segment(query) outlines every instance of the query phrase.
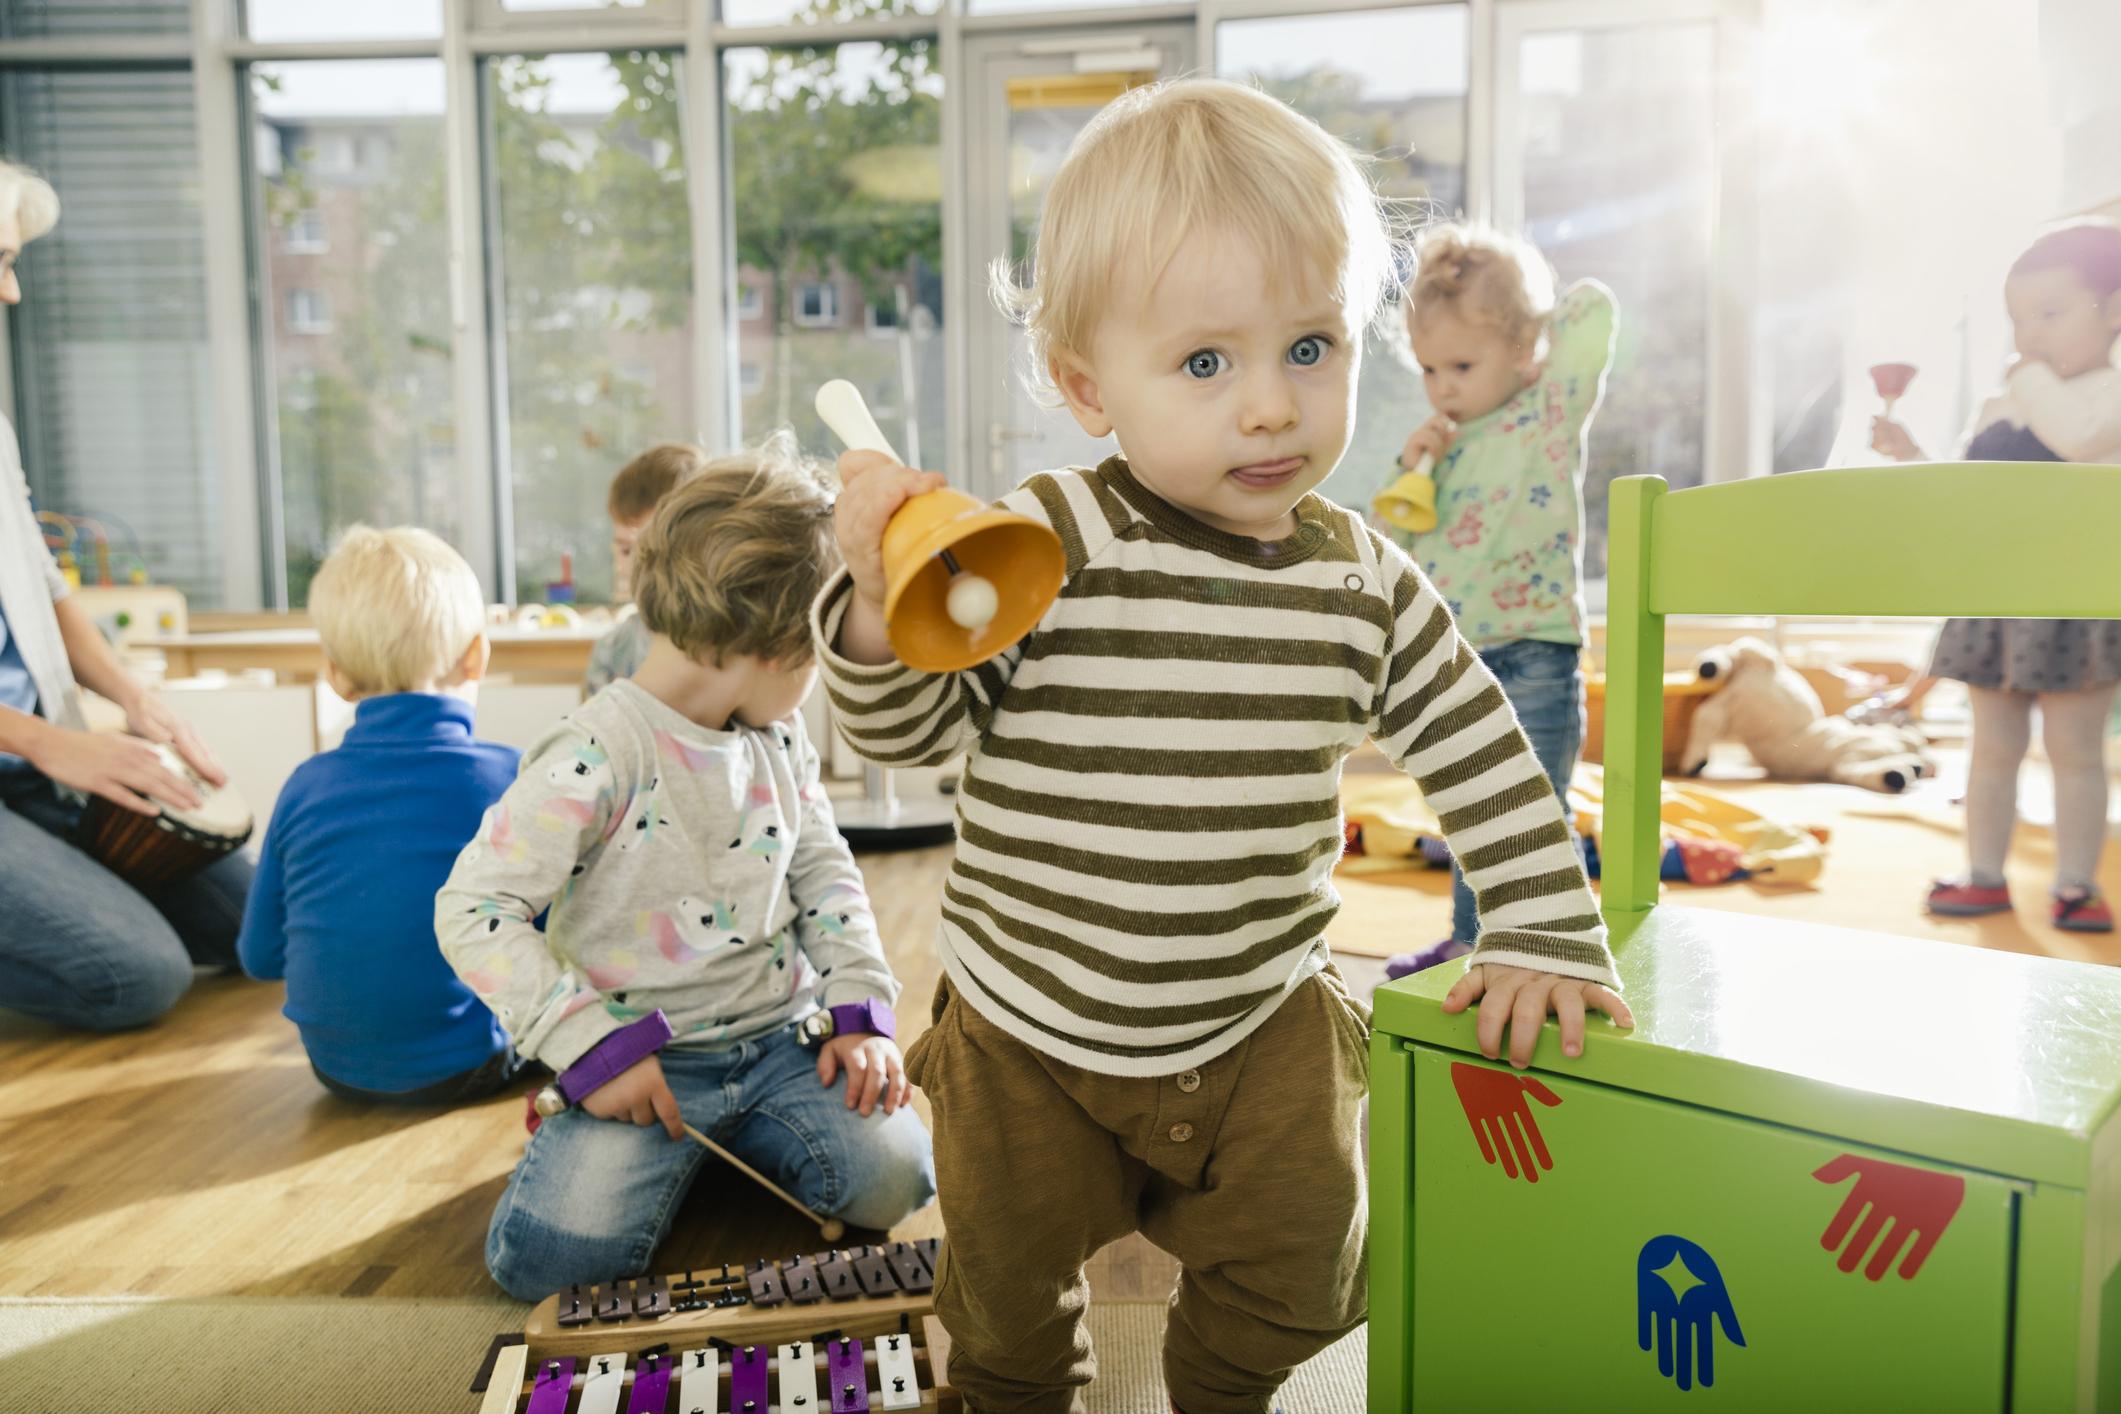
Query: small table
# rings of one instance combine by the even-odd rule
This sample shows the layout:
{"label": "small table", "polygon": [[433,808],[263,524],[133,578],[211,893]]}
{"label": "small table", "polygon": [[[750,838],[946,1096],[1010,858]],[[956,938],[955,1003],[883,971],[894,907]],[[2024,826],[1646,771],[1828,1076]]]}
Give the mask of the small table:
{"label": "small table", "polygon": [[[311,627],[190,634],[143,640],[138,646],[159,649],[165,656],[168,679],[192,677],[204,671],[219,670],[233,674],[255,669],[270,669],[281,682],[300,683],[316,680],[323,668],[318,636]],[[526,682],[582,679],[593,647],[607,627],[542,630],[490,626],[487,631],[493,650],[488,672]]]}
{"label": "small table", "polygon": [[1372,1047],[1371,1409],[1453,1411],[1711,1406],[1725,1410],[2094,1411],[2121,1407],[2121,970],[1911,939],[1666,906],[1615,923],[1613,946],[1637,1028],[1626,1033],[1592,1016],[1583,1057],[1565,1060],[1551,1024],[1522,1074],[1478,1055],[1472,1012],[1446,1018],[1439,1003],[1464,964],[1449,963],[1379,989]]}

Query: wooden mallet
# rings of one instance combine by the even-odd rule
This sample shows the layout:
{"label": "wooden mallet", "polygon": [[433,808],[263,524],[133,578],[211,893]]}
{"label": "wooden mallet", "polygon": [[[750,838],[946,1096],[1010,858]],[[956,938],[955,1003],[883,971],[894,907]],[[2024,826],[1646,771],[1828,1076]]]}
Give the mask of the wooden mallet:
{"label": "wooden mallet", "polygon": [[837,1243],[845,1232],[845,1224],[836,1218],[822,1216],[811,1210],[750,1165],[694,1127],[687,1124],[682,1127],[690,1138],[755,1181],[793,1209],[818,1226],[822,1237],[828,1243]]}

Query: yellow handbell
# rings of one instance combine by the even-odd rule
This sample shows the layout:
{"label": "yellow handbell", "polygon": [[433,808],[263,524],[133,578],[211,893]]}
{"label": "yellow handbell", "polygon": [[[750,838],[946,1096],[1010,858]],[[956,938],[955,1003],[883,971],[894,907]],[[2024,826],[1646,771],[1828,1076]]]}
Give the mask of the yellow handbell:
{"label": "yellow handbell", "polygon": [[1424,452],[1412,470],[1406,470],[1375,498],[1373,506],[1377,515],[1391,525],[1415,534],[1428,532],[1437,525],[1436,488],[1432,473],[1436,461],[1433,454]]}

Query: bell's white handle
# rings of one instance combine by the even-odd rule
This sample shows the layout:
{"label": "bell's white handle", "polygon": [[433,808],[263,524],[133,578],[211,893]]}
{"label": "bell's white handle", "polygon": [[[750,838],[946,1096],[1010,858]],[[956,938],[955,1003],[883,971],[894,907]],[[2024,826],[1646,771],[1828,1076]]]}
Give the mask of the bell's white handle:
{"label": "bell's white handle", "polygon": [[857,388],[848,380],[836,379],[824,383],[815,394],[815,405],[818,415],[849,450],[875,451],[902,461],[877,425]]}
{"label": "bell's white handle", "polygon": [[1436,458],[1432,452],[1424,451],[1417,463],[1411,470],[1415,475],[1429,475],[1433,473]]}

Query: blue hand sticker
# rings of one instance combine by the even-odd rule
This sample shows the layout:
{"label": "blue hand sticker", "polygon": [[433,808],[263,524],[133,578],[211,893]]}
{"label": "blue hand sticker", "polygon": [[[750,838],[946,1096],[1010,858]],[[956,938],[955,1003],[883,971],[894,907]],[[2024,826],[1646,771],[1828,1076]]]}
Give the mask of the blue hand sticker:
{"label": "blue hand sticker", "polygon": [[1741,1349],[1746,1345],[1725,1282],[1713,1259],[1697,1244],[1675,1235],[1662,1235],[1647,1241],[1637,1259],[1638,1339],[1641,1351],[1652,1350],[1652,1326],[1655,1321],[1659,1373],[1675,1380],[1681,1391],[1692,1389],[1697,1365],[1703,1388],[1714,1386],[1714,1333],[1711,1322],[1720,1321],[1727,1339]]}

